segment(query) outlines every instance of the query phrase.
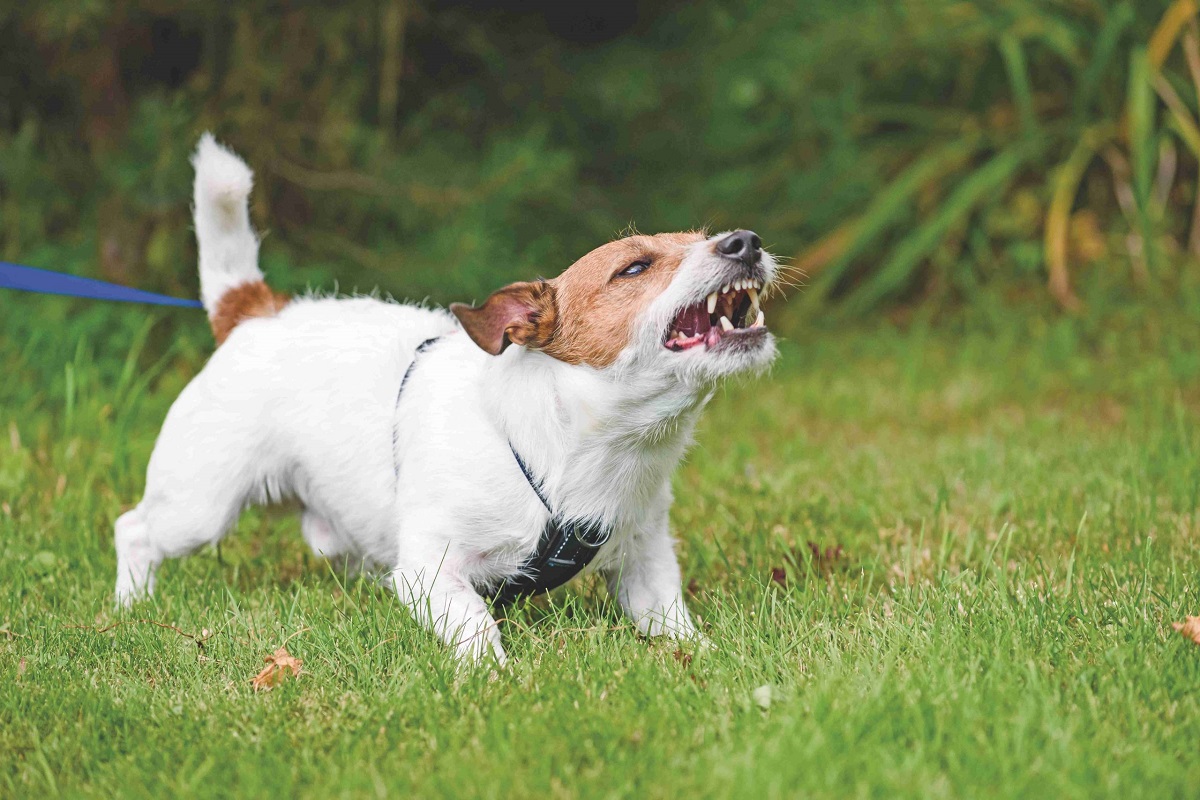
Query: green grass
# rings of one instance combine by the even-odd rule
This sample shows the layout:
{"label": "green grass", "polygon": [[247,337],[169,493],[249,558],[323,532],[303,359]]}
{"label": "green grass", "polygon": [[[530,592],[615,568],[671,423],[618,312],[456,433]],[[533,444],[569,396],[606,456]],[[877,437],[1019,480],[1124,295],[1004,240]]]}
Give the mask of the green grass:
{"label": "green grass", "polygon": [[[981,302],[969,318],[845,324],[792,321],[778,367],[766,381],[728,386],[714,401],[690,458],[677,475],[674,523],[693,603],[715,647],[710,650],[640,639],[588,580],[516,614],[504,630],[511,668],[460,675],[444,650],[411,623],[394,598],[365,582],[346,581],[306,553],[293,515],[251,511],[221,548],[163,567],[157,599],[125,617],[112,613],[111,520],[138,497],[148,454],[167,405],[208,353],[207,335],[197,314],[72,304],[56,299],[0,295],[0,629],[0,796],[555,796],[913,796],[1193,796],[1200,763],[1200,649],[1170,630],[1170,622],[1200,611],[1196,510],[1200,489],[1200,305],[1193,291],[1155,306],[1104,305],[1080,320]],[[254,693],[248,681],[284,640],[305,671],[273,692]],[[202,644],[138,618],[211,633]]]}

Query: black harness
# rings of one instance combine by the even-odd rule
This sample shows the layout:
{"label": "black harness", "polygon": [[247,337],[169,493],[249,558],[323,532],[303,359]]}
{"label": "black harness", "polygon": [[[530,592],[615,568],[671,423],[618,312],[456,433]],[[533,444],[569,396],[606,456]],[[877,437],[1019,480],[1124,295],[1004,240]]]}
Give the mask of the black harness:
{"label": "black harness", "polygon": [[[499,605],[506,605],[520,598],[550,591],[566,583],[582,571],[593,559],[598,551],[611,538],[611,528],[595,521],[565,520],[554,512],[543,492],[542,483],[536,479],[510,441],[509,446],[515,461],[531,488],[550,514],[539,540],[537,549],[518,568],[517,573],[506,579],[493,595],[493,602]],[[396,399],[397,407],[404,388],[413,373],[418,357],[441,337],[434,337],[421,343],[416,349],[414,356],[401,381]]]}

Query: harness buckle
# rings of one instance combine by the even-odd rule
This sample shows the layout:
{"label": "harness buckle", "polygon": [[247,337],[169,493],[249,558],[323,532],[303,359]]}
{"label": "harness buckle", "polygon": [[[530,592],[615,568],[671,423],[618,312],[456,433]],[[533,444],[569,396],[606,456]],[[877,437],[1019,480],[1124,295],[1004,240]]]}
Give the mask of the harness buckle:
{"label": "harness buckle", "polygon": [[[611,537],[612,530],[611,526],[604,526],[597,523],[589,523],[582,526],[575,524],[570,525],[572,532],[576,539],[582,544],[593,549],[597,549],[607,543]],[[580,534],[581,527],[586,530],[591,531],[599,529],[600,536],[593,540]]]}

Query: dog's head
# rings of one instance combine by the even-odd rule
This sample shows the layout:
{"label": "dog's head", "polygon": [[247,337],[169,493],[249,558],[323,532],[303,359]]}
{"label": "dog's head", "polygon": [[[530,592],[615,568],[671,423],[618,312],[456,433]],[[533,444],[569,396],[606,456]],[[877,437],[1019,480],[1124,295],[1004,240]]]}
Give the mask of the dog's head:
{"label": "dog's head", "polygon": [[500,289],[478,307],[454,303],[450,308],[474,342],[490,354],[499,355],[512,342],[564,361],[604,369],[617,364],[635,364],[707,379],[768,365],[776,350],[758,303],[776,276],[776,261],[762,249],[758,235],[742,230],[709,237],[697,232],[631,236],[604,245],[588,253],[553,280],[518,283]]}

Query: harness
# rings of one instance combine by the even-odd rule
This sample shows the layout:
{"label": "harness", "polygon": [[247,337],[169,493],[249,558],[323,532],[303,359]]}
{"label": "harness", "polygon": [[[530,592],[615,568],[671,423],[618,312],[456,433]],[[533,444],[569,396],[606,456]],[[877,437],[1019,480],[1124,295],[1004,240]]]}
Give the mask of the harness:
{"label": "harness", "polygon": [[[543,491],[542,482],[536,478],[510,441],[509,447],[516,463],[532,490],[550,515],[539,538],[537,549],[521,563],[515,574],[507,578],[493,594],[493,603],[502,606],[521,598],[550,591],[570,581],[592,561],[598,551],[611,537],[612,529],[597,521],[566,519],[555,513]],[[417,348],[399,386],[396,403],[398,407],[400,397],[414,370],[419,356],[441,337],[433,337],[422,342]]]}

